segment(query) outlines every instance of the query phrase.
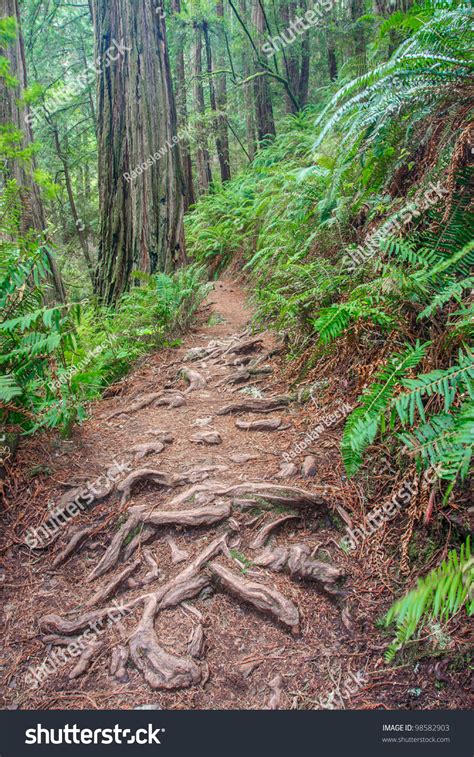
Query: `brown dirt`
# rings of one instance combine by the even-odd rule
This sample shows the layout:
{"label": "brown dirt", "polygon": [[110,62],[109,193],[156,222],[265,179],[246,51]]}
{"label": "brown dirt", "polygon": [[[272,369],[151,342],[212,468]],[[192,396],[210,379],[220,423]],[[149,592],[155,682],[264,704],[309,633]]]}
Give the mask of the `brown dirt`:
{"label": "brown dirt", "polygon": [[[3,683],[3,706],[26,709],[78,708],[127,709],[151,703],[164,709],[261,709],[267,707],[271,693],[270,682],[279,673],[283,679],[281,708],[320,709],[331,694],[336,698],[333,707],[415,709],[464,707],[467,682],[464,673],[440,672],[428,657],[387,666],[382,657],[389,638],[374,626],[394,595],[386,558],[376,537],[354,554],[346,555],[338,546],[342,536],[340,505],[358,522],[358,490],[345,481],[337,445],[342,423],[333,425],[296,460],[298,475],[282,483],[315,491],[328,486],[328,508],[312,505],[301,510],[301,521],[288,521],[270,538],[271,545],[304,543],[317,548],[317,557],[343,568],[347,573],[342,596],[330,596],[313,584],[294,582],[288,575],[253,567],[250,545],[261,525],[275,516],[260,503],[256,513],[234,509],[233,516],[239,523],[241,542],[230,557],[218,559],[238,573],[242,567],[234,560],[244,557],[243,575],[278,589],[298,606],[302,620],[301,636],[294,638],[288,630],[224,592],[212,589],[180,606],[159,612],[154,626],[161,646],[172,654],[185,655],[187,641],[197,618],[190,607],[201,613],[206,639],[205,661],[210,669],[207,683],[175,691],[151,690],[139,671],[129,663],[128,682],[120,683],[109,675],[110,649],[118,642],[127,640],[140,619],[138,608],[100,634],[105,643],[85,674],[71,681],[68,676],[78,659],[59,664],[37,688],[27,684],[28,671],[42,664],[55,647],[43,642],[38,620],[47,613],[75,618],[95,591],[109,581],[124,565],[86,585],[85,578],[101,557],[129,507],[140,504],[163,510],[181,488],[168,493],[148,482],[137,487],[124,507],[116,492],[73,519],[73,525],[96,526],[94,537],[86,539],[64,564],[53,570],[53,558],[67,543],[65,527],[49,550],[32,551],[24,544],[25,532],[48,519],[48,503],[56,504],[69,486],[93,481],[116,461],[176,474],[203,464],[225,465],[228,469],[211,474],[212,479],[228,485],[248,481],[276,482],[284,452],[291,450],[303,433],[315,425],[315,406],[296,404],[268,416],[242,415],[243,420],[279,416],[286,430],[263,433],[240,431],[235,425],[236,417],[214,415],[220,407],[243,396],[231,386],[214,387],[232,369],[206,361],[189,364],[207,378],[207,387],[187,394],[187,405],[170,409],[151,405],[131,414],[103,420],[115,411],[128,406],[139,395],[161,390],[168,383],[184,392],[186,385],[177,375],[186,351],[243,331],[251,315],[242,287],[234,281],[220,280],[200,313],[200,322],[178,347],[151,354],[120,384],[115,395],[92,405],[89,419],[65,442],[52,433],[38,436],[22,445],[11,473],[10,494],[3,517]],[[211,528],[161,529],[148,545],[166,580],[180,571],[187,563],[172,564],[168,536],[192,558],[227,527],[223,522]],[[257,387],[266,398],[288,391],[286,358],[281,354],[271,358],[272,374],[258,377]],[[154,440],[148,431],[159,428],[173,433],[175,440],[160,453],[133,461],[132,446]],[[211,446],[189,443],[194,433],[211,429],[220,433],[223,443]],[[304,481],[300,469],[306,453],[316,455],[317,476]],[[279,348],[274,333],[262,333],[264,351]],[[339,402],[334,395],[317,413],[326,415],[337,409]],[[242,465],[230,460],[235,453],[250,453],[256,457]],[[122,587],[115,598],[135,596],[138,592]],[[245,528],[245,524],[258,514],[261,520]],[[356,685],[350,676],[363,675],[363,682]],[[462,651],[468,640],[458,639]],[[211,416],[209,425],[200,423]]]}

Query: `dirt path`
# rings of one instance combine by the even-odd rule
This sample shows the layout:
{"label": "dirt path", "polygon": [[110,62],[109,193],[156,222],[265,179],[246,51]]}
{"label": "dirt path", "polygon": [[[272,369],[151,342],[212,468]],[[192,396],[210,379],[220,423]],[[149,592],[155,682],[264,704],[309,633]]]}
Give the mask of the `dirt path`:
{"label": "dirt path", "polygon": [[[379,596],[384,589],[362,556],[347,556],[339,547],[343,523],[337,494],[342,475],[334,448],[336,423],[315,447],[315,475],[303,479],[301,471],[305,452],[295,458],[296,469],[280,477],[284,457],[314,424],[314,406],[293,401],[272,412],[219,413],[229,403],[252,401],[259,411],[262,400],[287,394],[276,338],[270,333],[253,335],[247,327],[249,313],[241,287],[224,280],[216,285],[203,316],[207,319],[176,348],[149,355],[129,377],[114,388],[115,395],[96,403],[90,420],[66,443],[49,436],[34,440],[20,451],[19,464],[24,475],[16,481],[11,505],[5,516],[7,548],[3,552],[5,570],[4,699],[7,706],[26,708],[128,708],[149,705],[165,709],[289,708],[411,706],[407,698],[408,674],[400,684],[383,670],[381,655],[385,642],[372,625],[380,611]],[[47,549],[26,549],[24,536],[49,520],[48,502],[63,507],[74,499],[78,504]],[[281,427],[271,431],[247,430],[235,424],[277,420]],[[285,516],[284,520],[266,538],[261,529]],[[78,542],[69,555],[62,554],[72,538]],[[87,481],[94,484],[95,493],[82,491]],[[138,470],[146,471],[135,479],[128,476]],[[187,382],[179,372],[191,369]],[[195,435],[208,435],[210,445]]]}

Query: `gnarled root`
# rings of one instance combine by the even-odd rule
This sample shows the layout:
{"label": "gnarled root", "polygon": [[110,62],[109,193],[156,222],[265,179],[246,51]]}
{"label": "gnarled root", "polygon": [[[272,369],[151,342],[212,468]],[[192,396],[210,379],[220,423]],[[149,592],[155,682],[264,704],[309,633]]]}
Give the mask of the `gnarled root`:
{"label": "gnarled root", "polygon": [[261,529],[253,541],[250,545],[251,549],[259,549],[263,547],[266,541],[269,537],[272,531],[276,529],[281,525],[286,522],[290,520],[299,519],[299,516],[295,515],[285,515],[278,519],[273,521],[261,528]]}
{"label": "gnarled root", "polygon": [[254,559],[254,563],[262,567],[266,567],[279,572],[287,569],[291,577],[319,582],[328,593],[338,593],[335,584],[341,577],[345,575],[343,570],[328,563],[316,560],[311,557],[311,548],[306,545],[293,545],[289,547],[277,547],[272,550],[268,549]]}
{"label": "gnarled root", "polygon": [[190,437],[190,441],[197,443],[212,445],[222,444],[222,438],[220,434],[216,431],[209,431],[207,432],[199,432]]}
{"label": "gnarled root", "polygon": [[206,645],[203,627],[201,622],[193,627],[187,645],[187,651],[190,656],[196,659],[201,659],[204,654]]}
{"label": "gnarled root", "polygon": [[99,640],[89,644],[82,653],[77,663],[68,676],[70,680],[77,678],[88,670],[94,657],[100,652],[104,645],[104,641]]}
{"label": "gnarled root", "polygon": [[188,510],[182,510],[147,512],[143,507],[131,508],[129,518],[113,538],[107,550],[97,565],[86,580],[89,582],[108,571],[115,565],[118,560],[122,545],[132,531],[140,524],[150,525],[156,528],[169,525],[195,527],[205,525],[211,525],[222,520],[230,515],[232,506],[228,503],[223,502],[208,505]]}
{"label": "gnarled root", "polygon": [[102,419],[108,421],[120,415],[133,413],[148,406],[158,399],[162,396],[162,392],[157,392],[145,395],[141,398],[129,405],[129,406],[115,411],[109,415]]}
{"label": "gnarled root", "polygon": [[202,674],[201,669],[192,659],[169,654],[159,646],[154,627],[154,619],[157,609],[157,603],[156,598],[151,598],[146,604],[141,621],[129,642],[131,657],[135,665],[142,673],[149,686],[154,689],[173,689],[191,686],[200,682]]}
{"label": "gnarled root", "polygon": [[126,503],[129,499],[133,488],[139,483],[146,481],[151,481],[159,486],[166,488],[175,488],[188,482],[187,478],[179,475],[174,475],[153,469],[144,468],[135,470],[131,473],[117,485],[117,491],[122,494],[122,504]]}
{"label": "gnarled root", "polygon": [[158,440],[153,442],[139,444],[132,447],[132,452],[134,452],[137,459],[142,459],[146,456],[150,454],[158,454],[162,452],[165,448],[164,444]]}
{"label": "gnarled root", "polygon": [[235,403],[230,404],[225,406],[216,412],[217,415],[239,414],[248,412],[255,413],[267,413],[283,409],[288,406],[292,398],[288,395],[283,395],[265,399],[250,399]]}
{"label": "gnarled root", "polygon": [[53,562],[53,568],[55,568],[62,564],[74,551],[79,544],[88,536],[93,532],[94,528],[93,526],[83,528],[79,527],[73,530],[70,540],[66,546],[56,557]]}
{"label": "gnarled root", "polygon": [[207,386],[206,380],[201,374],[196,371],[185,366],[181,369],[180,373],[189,383],[189,385],[185,392],[186,394],[195,390],[203,388]]}
{"label": "gnarled root", "polygon": [[170,537],[166,540],[171,550],[171,560],[173,564],[176,564],[184,561],[189,558],[188,552],[179,548],[175,541]]}
{"label": "gnarled root", "polygon": [[140,588],[147,585],[160,578],[160,570],[158,565],[150,550],[144,550],[144,559],[150,569],[142,579],[129,578],[127,581],[127,588]]}
{"label": "gnarled root", "polygon": [[236,426],[242,430],[255,431],[261,432],[278,430],[282,424],[282,418],[275,418],[264,420],[250,421],[237,420],[235,423]]}
{"label": "gnarled root", "polygon": [[136,559],[133,563],[127,566],[102,588],[95,592],[91,598],[87,602],[85,606],[87,607],[91,607],[102,604],[106,600],[113,596],[120,586],[127,581],[132,574],[140,567],[141,561]]}
{"label": "gnarled root", "polygon": [[129,649],[122,645],[117,645],[112,649],[110,667],[109,671],[111,676],[112,676],[118,681],[122,683],[128,683],[129,677],[126,668],[130,655]]}
{"label": "gnarled root", "polygon": [[289,628],[295,635],[299,633],[299,613],[297,607],[277,590],[269,588],[263,584],[245,579],[214,561],[209,566],[212,575],[216,578],[219,585],[241,600],[250,604],[261,611],[270,614],[276,619]]}

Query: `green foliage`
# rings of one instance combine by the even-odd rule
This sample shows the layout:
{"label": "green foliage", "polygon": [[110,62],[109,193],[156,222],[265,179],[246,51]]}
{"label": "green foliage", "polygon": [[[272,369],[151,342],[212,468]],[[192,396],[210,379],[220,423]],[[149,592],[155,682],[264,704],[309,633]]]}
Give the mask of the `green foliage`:
{"label": "green foliage", "polygon": [[385,416],[390,402],[398,385],[405,374],[416,367],[424,356],[428,345],[418,343],[413,347],[408,347],[403,353],[393,355],[382,370],[376,375],[375,380],[359,399],[359,406],[351,414],[346,423],[341,443],[341,452],[346,469],[351,476],[360,468],[364,451],[374,440]]}
{"label": "green foliage", "polygon": [[471,555],[469,536],[466,544],[461,546],[459,557],[455,549],[449,553],[447,560],[423,578],[419,578],[415,588],[393,604],[386,616],[385,621],[387,626],[395,621],[397,629],[395,638],[385,654],[387,662],[391,662],[399,649],[412,639],[416,632],[436,620],[446,622],[465,606],[470,617],[474,610],[472,591],[474,575],[474,559]]}

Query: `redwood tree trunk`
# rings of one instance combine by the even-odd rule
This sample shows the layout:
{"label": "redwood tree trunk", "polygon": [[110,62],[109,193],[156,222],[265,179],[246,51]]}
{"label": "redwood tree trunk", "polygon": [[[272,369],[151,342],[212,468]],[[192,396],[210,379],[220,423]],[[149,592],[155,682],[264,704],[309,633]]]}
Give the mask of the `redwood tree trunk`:
{"label": "redwood tree trunk", "polygon": [[[258,60],[256,60],[255,68],[254,91],[257,133],[259,141],[269,137],[274,137],[276,133],[273,112],[270,87],[268,78]],[[265,24],[265,20],[261,5],[262,0],[252,0],[252,22],[256,32],[257,46],[260,50],[264,40]]]}
{"label": "redwood tree trunk", "polygon": [[[299,43],[293,34],[294,41],[283,50],[283,55],[285,66],[287,80],[293,93],[298,93],[299,89],[299,74],[298,51]],[[297,16],[298,7],[296,0],[289,2],[283,2],[281,9],[281,14],[282,26],[284,30],[288,29],[291,23]],[[287,92],[285,92],[286,113],[297,113],[296,105]]]}
{"label": "redwood tree trunk", "polygon": [[[9,43],[5,49],[0,49],[0,54],[9,60],[9,72],[18,82],[16,87],[7,86],[3,77],[0,77],[0,125],[5,126],[10,125],[23,134],[22,148],[27,148],[33,141],[33,134],[28,109],[20,104],[27,82],[25,56],[18,0],[0,0],[0,17],[12,17],[16,20],[17,32],[15,40]],[[46,225],[43,206],[39,189],[34,179],[34,173],[36,166],[33,156],[27,163],[13,158],[7,161],[6,174],[17,182],[21,200],[21,232],[24,236],[30,231],[36,232],[38,236],[43,234]],[[47,251],[51,274],[52,284],[55,290],[57,299],[61,302],[65,302],[66,296],[60,273],[53,255]]]}
{"label": "redwood tree trunk", "polygon": [[[98,80],[98,108],[99,196],[101,220],[97,281],[99,297],[106,303],[113,303],[129,287],[131,274],[134,269],[150,273],[157,271],[170,272],[185,260],[183,220],[185,190],[177,134],[177,119],[170,70],[164,13],[157,12],[156,0],[94,0],[93,8],[97,56],[102,62]],[[123,54],[115,53],[117,59],[107,67],[103,62],[113,39],[124,45]]]}
{"label": "redwood tree trunk", "polygon": [[[222,159],[221,168],[221,177],[223,182],[231,178],[230,163],[230,154],[227,115],[227,85],[226,74],[222,73],[217,76],[216,83],[217,104],[218,112],[218,129],[221,148]],[[225,70],[226,59],[224,42],[222,38],[217,48],[217,53],[216,57],[218,70]],[[225,31],[223,24],[224,22],[224,6],[222,0],[217,0],[216,5],[216,13],[221,22],[221,36],[224,37]]]}
{"label": "redwood tree trunk", "polygon": [[204,120],[205,107],[204,92],[202,82],[202,26],[198,23],[194,23],[194,30],[193,92],[195,109],[197,116],[197,145],[196,160],[198,172],[198,183],[200,195],[206,193],[212,181],[212,175],[210,165],[210,160],[207,142],[207,135]]}
{"label": "redwood tree trunk", "polygon": [[[175,63],[176,67],[176,100],[178,119],[178,123],[180,131],[185,131],[188,123],[186,88],[185,64],[184,53],[184,43],[181,37],[178,41]],[[191,154],[189,140],[185,137],[180,140],[185,186],[185,192],[184,209],[186,210],[195,203],[194,185]],[[172,0],[172,9],[174,13],[181,13],[181,0]]]}
{"label": "redwood tree trunk", "polygon": [[[255,156],[256,143],[255,116],[254,118],[255,108],[252,87],[253,85],[249,82],[243,86],[244,94],[244,108],[246,125],[247,150],[251,161]],[[245,81],[251,74],[249,62],[251,58],[251,50],[249,42],[245,35],[242,40],[242,76]],[[239,12],[244,20],[247,16],[246,0],[239,0]]]}

